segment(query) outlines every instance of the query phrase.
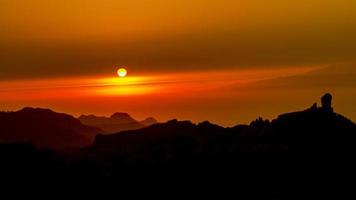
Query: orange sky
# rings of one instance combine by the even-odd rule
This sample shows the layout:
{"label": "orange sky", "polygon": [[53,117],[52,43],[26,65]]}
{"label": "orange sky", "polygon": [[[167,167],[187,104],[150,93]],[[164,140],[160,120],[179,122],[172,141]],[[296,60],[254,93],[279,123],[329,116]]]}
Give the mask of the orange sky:
{"label": "orange sky", "polygon": [[[326,84],[318,78],[316,82],[324,85],[310,84],[302,83],[306,77],[308,83],[314,83],[314,78],[333,67],[323,66],[317,67],[304,67],[267,70],[263,69],[253,70],[229,70],[198,72],[141,74],[132,74],[124,78],[116,77],[114,72],[112,76],[81,77],[17,80],[0,82],[2,86],[0,90],[0,105],[6,105],[6,109],[16,110],[24,106],[47,107],[77,116],[83,114],[109,115],[116,111],[127,112],[140,119],[151,115],[162,121],[174,118],[192,120],[196,122],[207,120],[227,126],[231,126],[238,123],[247,123],[259,116],[270,118],[276,117],[279,113],[306,108],[316,101],[323,92],[332,91],[340,98],[336,100],[339,109],[353,118],[355,110],[347,106],[353,103],[344,98],[351,98],[355,96],[355,89],[346,85],[332,86],[335,82],[344,83],[339,80],[330,79]],[[349,81],[342,76],[343,81]]]}
{"label": "orange sky", "polygon": [[[259,116],[272,118],[280,113],[308,107],[326,91],[334,93],[336,110],[351,118],[356,119],[355,100],[356,76],[356,1],[352,0],[207,0],[119,0],[1,0],[0,5],[0,110],[12,110],[27,106],[47,107],[76,115],[83,114],[95,114],[108,115],[117,111],[128,112],[138,118],[153,116],[163,121],[171,118],[188,119],[199,121],[207,119],[225,125],[248,122]],[[129,74],[127,78],[119,80],[115,72],[120,65],[128,66]]]}

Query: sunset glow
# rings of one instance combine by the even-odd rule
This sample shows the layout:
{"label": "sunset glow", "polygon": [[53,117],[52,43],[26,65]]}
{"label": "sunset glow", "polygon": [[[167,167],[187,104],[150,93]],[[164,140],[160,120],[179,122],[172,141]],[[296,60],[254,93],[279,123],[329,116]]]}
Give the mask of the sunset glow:
{"label": "sunset glow", "polygon": [[[233,102],[246,101],[252,97],[261,100],[266,101],[274,95],[279,95],[278,88],[265,89],[258,84],[266,82],[287,77],[298,76],[320,70],[325,69],[324,65],[319,67],[312,67],[265,70],[233,70],[198,72],[172,73],[162,73],[122,77],[111,77],[107,76],[66,78],[45,79],[14,81],[2,81],[0,92],[0,103],[17,108],[24,104],[28,104],[45,107],[47,104],[69,113],[78,114],[89,112],[103,114],[111,113],[112,108],[118,110],[123,109],[137,115],[154,112],[156,117],[163,119],[173,117],[172,112],[173,107],[180,108],[174,112],[179,113],[179,109],[184,111],[183,107],[193,111],[192,106],[203,102],[200,107],[212,106],[225,107],[230,110],[235,106]],[[194,114],[189,117],[192,119],[200,119],[199,115]],[[216,97],[219,97],[219,101],[222,105],[216,104]],[[216,112],[211,107],[209,110]],[[274,113],[271,109],[270,116]],[[72,105],[76,105],[74,110]],[[98,108],[96,105],[102,105]],[[45,97],[46,101],[42,101]]]}
{"label": "sunset glow", "polygon": [[0,180],[15,191],[40,194],[48,188],[64,194],[68,191],[80,191],[82,195],[95,192],[105,195],[113,189],[114,197],[123,198],[128,194],[156,194],[185,194],[189,197],[196,192],[200,195],[213,193],[238,199],[287,199],[291,196],[348,197],[356,193],[351,184],[355,167],[350,165],[356,150],[356,0],[0,0]]}
{"label": "sunset glow", "polygon": [[233,125],[237,122],[249,122],[259,115],[270,118],[280,113],[306,106],[326,92],[330,92],[339,97],[335,101],[339,111],[350,117],[356,117],[356,107],[352,105],[356,100],[355,62],[356,40],[356,0],[308,0],[292,1],[272,0],[268,1],[256,0],[189,0],[153,1],[111,0],[105,1],[93,0],[57,1],[33,0],[6,0],[1,3],[0,12],[0,110],[15,110],[26,106],[45,107],[76,115],[87,113],[105,115],[118,111],[124,111],[137,116],[154,116],[162,120],[176,118],[196,121],[207,120],[226,125]]}

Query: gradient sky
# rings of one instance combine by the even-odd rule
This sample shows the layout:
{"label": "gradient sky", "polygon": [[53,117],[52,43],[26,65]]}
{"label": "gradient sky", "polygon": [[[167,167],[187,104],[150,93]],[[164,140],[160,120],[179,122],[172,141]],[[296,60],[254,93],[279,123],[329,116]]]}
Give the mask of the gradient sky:
{"label": "gradient sky", "polygon": [[[353,103],[356,99],[356,0],[219,0],[169,0],[70,0],[0,0],[0,110],[12,110],[27,106],[49,107],[62,112],[68,112],[75,115],[91,113],[105,115],[118,111],[129,112],[136,117],[154,116],[161,120],[175,118],[199,121],[206,119],[225,125],[248,122],[259,116],[273,118],[279,113],[309,107],[326,91],[334,93],[336,111],[356,120],[356,109]],[[129,74],[125,81],[112,80],[119,65],[127,66]]]}

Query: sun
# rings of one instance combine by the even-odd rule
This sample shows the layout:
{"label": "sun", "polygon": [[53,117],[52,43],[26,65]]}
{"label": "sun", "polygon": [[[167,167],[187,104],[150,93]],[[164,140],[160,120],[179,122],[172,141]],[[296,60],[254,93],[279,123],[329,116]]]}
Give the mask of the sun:
{"label": "sun", "polygon": [[124,68],[119,68],[117,71],[118,76],[121,77],[125,77],[127,74],[127,70]]}

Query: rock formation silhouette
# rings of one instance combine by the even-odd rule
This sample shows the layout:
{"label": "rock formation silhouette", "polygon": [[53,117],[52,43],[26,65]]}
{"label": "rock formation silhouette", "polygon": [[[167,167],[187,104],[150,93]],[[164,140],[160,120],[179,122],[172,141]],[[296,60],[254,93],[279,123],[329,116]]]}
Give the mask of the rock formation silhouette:
{"label": "rock formation silhouette", "polygon": [[325,94],[323,97],[322,95],[321,101],[322,105],[322,109],[326,111],[327,112],[333,112],[332,103],[332,95],[329,93]]}

